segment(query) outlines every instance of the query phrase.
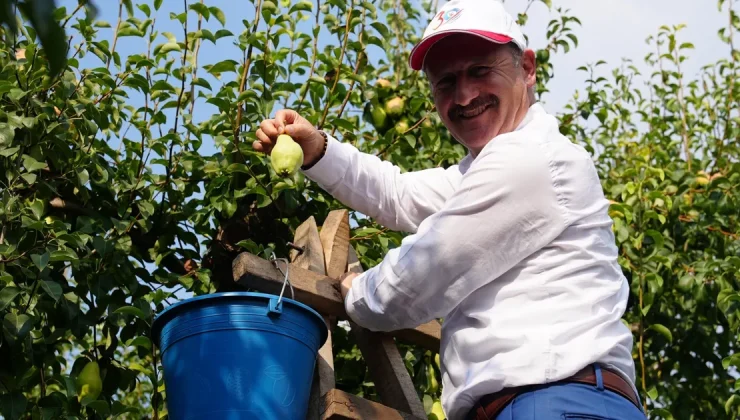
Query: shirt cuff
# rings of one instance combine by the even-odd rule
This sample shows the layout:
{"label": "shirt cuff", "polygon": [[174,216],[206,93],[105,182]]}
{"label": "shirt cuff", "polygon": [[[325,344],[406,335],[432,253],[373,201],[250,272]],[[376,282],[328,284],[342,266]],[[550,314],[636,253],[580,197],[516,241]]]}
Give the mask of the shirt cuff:
{"label": "shirt cuff", "polygon": [[363,312],[367,312],[366,301],[361,291],[365,281],[366,271],[353,279],[352,284],[345,298],[344,305],[345,311],[350,319],[357,324],[368,329],[373,330],[373,328],[366,328],[371,326],[363,316]]}
{"label": "shirt cuff", "polygon": [[305,176],[323,186],[332,186],[342,180],[350,164],[353,152],[357,150],[350,144],[340,142],[330,135],[327,134],[327,148],[325,153],[314,166],[309,169],[302,171]]}

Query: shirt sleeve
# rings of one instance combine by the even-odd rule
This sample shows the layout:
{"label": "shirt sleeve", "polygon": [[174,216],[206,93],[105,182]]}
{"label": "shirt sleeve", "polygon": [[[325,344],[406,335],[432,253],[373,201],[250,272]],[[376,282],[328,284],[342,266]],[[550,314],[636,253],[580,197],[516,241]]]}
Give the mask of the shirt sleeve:
{"label": "shirt sleeve", "polygon": [[345,301],[345,308],[349,317],[363,327],[376,331],[390,331],[417,326],[437,318],[444,317],[472,292],[499,276],[558,236],[567,226],[568,218],[551,173],[549,159],[542,153],[517,143],[516,139],[506,140],[502,137],[487,145],[462,178],[459,187],[438,212],[426,218],[414,234],[406,236],[399,247],[389,250],[382,262],[355,278]]}
{"label": "shirt sleeve", "polygon": [[305,175],[345,205],[371,218],[380,224],[392,230],[411,233],[416,231],[420,223],[427,217],[440,209],[448,197],[452,194],[461,175],[457,165],[447,168],[432,168],[419,171],[401,173],[400,168],[371,154],[363,153],[349,143],[341,143],[329,135],[326,155],[311,168],[304,171]]}

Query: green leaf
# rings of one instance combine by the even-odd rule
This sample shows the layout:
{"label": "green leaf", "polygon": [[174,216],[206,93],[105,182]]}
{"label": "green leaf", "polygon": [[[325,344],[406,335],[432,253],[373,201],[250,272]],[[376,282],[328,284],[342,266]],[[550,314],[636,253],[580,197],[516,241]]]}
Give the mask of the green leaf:
{"label": "green leaf", "polygon": [[0,149],[3,146],[9,146],[12,142],[14,138],[15,134],[15,130],[9,126],[5,123],[0,123]]}
{"label": "green leaf", "polygon": [[43,271],[46,267],[48,264],[50,257],[49,253],[47,252],[46,252],[42,254],[33,254],[31,255],[31,259],[39,271]]}
{"label": "green leaf", "polygon": [[194,3],[189,6],[190,9],[195,11],[203,16],[206,20],[207,22],[210,17],[210,11],[206,5],[202,3]]}
{"label": "green leaf", "polygon": [[65,31],[54,17],[53,13],[56,7],[55,0],[28,0],[17,4],[18,8],[29,19],[39,38],[49,61],[50,76],[54,77],[60,73],[66,64],[67,60],[67,37]]}
{"label": "green leaf", "polygon": [[[9,283],[13,281],[13,277],[9,274],[5,272],[0,270],[0,282],[5,283]],[[2,252],[0,252],[0,255],[2,255]]]}
{"label": "green leaf", "polygon": [[159,50],[158,49],[158,53],[165,54],[166,54],[173,51],[181,51],[181,48],[179,44],[175,42],[168,42],[164,44],[163,44]]}
{"label": "green leaf", "polygon": [[308,12],[312,11],[313,7],[313,3],[307,0],[300,0],[290,8],[288,14],[292,14],[298,11],[308,11]]}
{"label": "green leaf", "polygon": [[32,172],[48,167],[45,162],[39,162],[31,156],[27,155],[23,155],[23,165],[27,171]]}
{"label": "green leaf", "polygon": [[666,409],[662,408],[655,408],[650,411],[650,413],[654,416],[659,419],[666,420],[674,420],[674,418],[672,414]]}
{"label": "green leaf", "polygon": [[250,239],[246,239],[238,242],[236,245],[243,248],[249,252],[254,254],[258,254],[260,253],[260,249],[259,245],[254,242],[254,241]]}
{"label": "green leaf", "polygon": [[45,280],[46,281],[41,281],[41,286],[44,291],[57,302],[63,293],[62,287],[57,282]]}
{"label": "green leaf", "polygon": [[39,199],[35,199],[29,206],[29,208],[33,214],[36,221],[37,220],[41,220],[45,210],[45,206],[43,201]]}
{"label": "green leaf", "polygon": [[128,346],[133,346],[142,347],[148,350],[152,349],[151,348],[151,344],[152,344],[149,338],[145,336],[139,336],[134,338],[127,341],[126,344]]}
{"label": "green leaf", "polygon": [[131,315],[146,321],[147,317],[142,310],[136,307],[132,306],[124,306],[117,309],[112,313],[117,314],[124,314]]}
{"label": "green leaf", "polygon": [[0,151],[0,156],[9,157],[15,155],[20,149],[19,145],[15,147],[8,148],[1,150]]}
{"label": "green leaf", "polygon": [[735,353],[730,356],[726,357],[722,360],[722,365],[724,369],[728,369],[731,366],[740,367],[740,353]]}
{"label": "green leaf", "polygon": [[654,247],[657,249],[663,248],[665,241],[665,240],[662,234],[654,230],[647,230],[644,234],[648,236],[653,239],[654,245]]}
{"label": "green leaf", "polygon": [[212,7],[208,7],[212,15],[216,17],[216,19],[223,25],[221,26],[226,26],[226,19],[225,15],[222,10],[217,7],[213,6]]}
{"label": "green leaf", "polygon": [[21,291],[19,288],[11,286],[6,286],[0,290],[0,311],[4,310],[18,295]]}
{"label": "green leaf", "polygon": [[163,0],[154,0],[153,5],[155,9],[155,10],[159,10],[162,4]]}
{"label": "green leaf", "polygon": [[51,253],[50,258],[50,262],[63,261],[70,261],[74,262],[79,260],[77,253],[73,249],[67,248],[66,249],[56,250]]}
{"label": "green leaf", "polygon": [[738,399],[737,394],[732,394],[727,400],[724,405],[725,411],[728,415],[733,406],[737,404]]}
{"label": "green leaf", "polygon": [[77,171],[77,174],[80,185],[84,185],[88,183],[89,179],[89,174],[87,170],[83,168],[83,169]]}
{"label": "green leaf", "polygon": [[670,342],[672,342],[672,334],[670,330],[668,328],[661,324],[653,324],[647,329],[656,331],[661,334]]}
{"label": "green leaf", "polygon": [[99,399],[88,403],[87,402],[86,406],[91,408],[104,418],[109,415],[110,411],[108,404],[106,401]]}
{"label": "green leaf", "polygon": [[18,338],[22,338],[31,330],[33,323],[33,319],[29,316],[25,314],[19,314],[9,313],[4,316],[3,326],[14,336]]}
{"label": "green leaf", "polygon": [[193,82],[194,85],[200,86],[205,88],[211,90],[212,88],[209,82],[206,80],[202,78],[195,78],[195,80]]}
{"label": "green leaf", "polygon": [[2,408],[3,417],[8,420],[17,420],[24,416],[27,405],[26,397],[19,391],[0,395],[0,405]]}
{"label": "green leaf", "polygon": [[105,238],[99,236],[93,237],[93,246],[97,253],[102,257],[106,256],[113,248]]}
{"label": "green leaf", "polygon": [[210,74],[214,74],[228,72],[235,72],[238,64],[235,60],[231,59],[227,59],[219,62],[210,67],[204,66]]}
{"label": "green leaf", "polygon": [[140,201],[136,203],[141,213],[144,218],[147,218],[153,215],[155,211],[155,208],[153,204],[147,201]]}
{"label": "green leaf", "polygon": [[37,175],[32,173],[25,173],[21,175],[21,178],[25,181],[30,185],[33,185],[35,182],[37,178]]}
{"label": "green leaf", "polygon": [[658,397],[658,392],[656,387],[654,386],[650,388],[647,393],[649,397],[653,400],[656,400]]}

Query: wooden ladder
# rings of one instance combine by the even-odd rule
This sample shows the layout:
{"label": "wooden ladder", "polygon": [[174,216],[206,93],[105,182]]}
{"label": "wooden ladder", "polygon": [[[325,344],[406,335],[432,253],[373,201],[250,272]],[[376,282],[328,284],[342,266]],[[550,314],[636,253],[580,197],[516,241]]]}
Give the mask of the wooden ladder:
{"label": "wooden ladder", "polygon": [[[307,419],[381,419],[385,420],[406,419],[426,420],[427,416],[394,339],[419,346],[434,353],[439,352],[441,325],[435,321],[410,329],[384,333],[373,332],[358,326],[347,317],[341,296],[335,285],[345,272],[363,272],[356,253],[349,240],[349,214],[347,210],[334,210],[329,213],[320,231],[313,216],[304,221],[296,230],[291,252],[288,279],[293,288],[296,300],[313,308],[323,316],[329,330],[328,338],[318,355]],[[336,388],[331,332],[339,319],[349,321],[351,333],[361,352],[382,404],[340,390]],[[279,268],[271,261],[245,251],[233,261],[233,277],[235,282],[242,287],[266,293],[279,294],[283,286],[285,266],[279,262]]]}

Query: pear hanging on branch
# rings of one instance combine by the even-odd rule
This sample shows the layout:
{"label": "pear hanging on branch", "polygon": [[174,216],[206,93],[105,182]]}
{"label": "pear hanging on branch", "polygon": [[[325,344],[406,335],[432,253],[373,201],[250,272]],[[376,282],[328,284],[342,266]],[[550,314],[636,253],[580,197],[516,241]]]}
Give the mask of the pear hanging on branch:
{"label": "pear hanging on branch", "polygon": [[89,361],[84,367],[77,377],[76,383],[78,395],[78,402],[86,401],[83,405],[96,400],[100,394],[103,386],[98,363],[95,361]]}

